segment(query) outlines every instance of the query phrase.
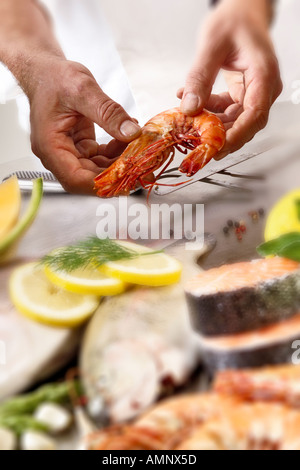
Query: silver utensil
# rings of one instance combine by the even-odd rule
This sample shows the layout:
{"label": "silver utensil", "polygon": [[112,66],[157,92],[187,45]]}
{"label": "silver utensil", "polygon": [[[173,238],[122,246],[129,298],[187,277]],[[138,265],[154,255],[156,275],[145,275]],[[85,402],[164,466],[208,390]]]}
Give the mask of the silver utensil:
{"label": "silver utensil", "polygon": [[52,173],[48,172],[30,171],[16,171],[3,179],[3,182],[12,176],[16,175],[18,179],[20,188],[23,191],[32,191],[32,180],[42,177],[44,182],[44,193],[65,193],[64,189]]}
{"label": "silver utensil", "polygon": [[[217,180],[213,178],[209,177],[195,181],[209,184],[214,185],[228,189],[234,190],[241,191],[251,192],[251,189],[247,188],[228,182]],[[265,180],[264,176],[260,175],[252,175],[234,174],[226,173],[226,176],[238,177],[239,178],[255,180]],[[169,174],[162,174],[158,181],[172,177],[173,178],[180,178],[182,174],[176,173],[178,174],[175,173],[171,175]],[[215,173],[221,175],[225,175],[225,173],[219,172],[220,173]]]}
{"label": "silver utensil", "polygon": [[[286,141],[280,137],[273,135],[258,142],[253,142],[245,146],[246,152],[244,153],[236,152],[219,161],[212,161],[195,175],[190,178],[178,172],[178,168],[173,168],[163,174],[158,180],[158,184],[154,189],[154,193],[159,196],[167,195],[189,186],[198,182],[204,182],[214,184],[232,189],[241,189],[241,187],[229,183],[221,182],[217,180],[213,180],[211,177],[217,174],[236,178],[253,179],[261,180],[265,178],[261,175],[245,175],[238,173],[228,172],[229,169],[239,164],[271,150],[286,145]],[[164,184],[160,186],[159,183],[161,179],[164,179]]]}

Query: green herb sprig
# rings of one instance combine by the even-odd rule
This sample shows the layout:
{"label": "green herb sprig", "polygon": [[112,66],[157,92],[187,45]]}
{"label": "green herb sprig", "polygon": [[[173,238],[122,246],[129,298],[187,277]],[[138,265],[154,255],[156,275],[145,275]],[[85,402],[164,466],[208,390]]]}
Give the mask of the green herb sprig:
{"label": "green herb sprig", "polygon": [[300,232],[293,232],[281,236],[278,238],[262,244],[257,249],[258,253],[262,256],[268,256],[275,255],[293,260],[299,262],[300,262]]}
{"label": "green herb sprig", "polygon": [[[283,235],[275,239],[262,244],[257,248],[257,252],[262,256],[270,256],[274,255],[300,262],[300,232],[292,232]],[[295,202],[298,220],[300,221],[300,201],[298,198]]]}
{"label": "green herb sprig", "polygon": [[66,247],[57,250],[44,257],[41,262],[45,265],[53,270],[58,271],[71,272],[77,269],[82,269],[92,266],[99,267],[106,263],[113,261],[128,260],[136,258],[140,256],[150,255],[160,253],[163,251],[154,251],[139,253],[112,240],[108,239],[99,239],[96,237],[89,237],[88,239]]}

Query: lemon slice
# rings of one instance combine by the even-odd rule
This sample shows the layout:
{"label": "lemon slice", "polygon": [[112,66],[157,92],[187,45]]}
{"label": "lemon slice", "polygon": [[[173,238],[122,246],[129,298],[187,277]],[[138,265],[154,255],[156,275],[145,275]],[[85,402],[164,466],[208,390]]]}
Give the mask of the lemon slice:
{"label": "lemon slice", "polygon": [[13,273],[10,280],[10,294],[12,301],[17,309],[24,315],[34,320],[48,325],[60,327],[74,327],[86,321],[92,315],[99,305],[99,298],[95,296],[85,296],[67,292],[57,287],[50,282],[46,276],[43,268],[35,263],[30,263],[16,269]]}
{"label": "lemon slice", "polygon": [[299,216],[300,194],[300,188],[289,193],[278,202],[273,208],[268,216],[265,231],[265,240],[268,241],[275,239],[287,233],[294,232],[300,232],[300,220]]}
{"label": "lemon slice", "polygon": [[0,240],[4,238],[10,231],[13,228],[17,221],[19,216],[21,204],[21,195],[17,177],[13,176],[6,181],[0,185]]}
{"label": "lemon slice", "polygon": [[[107,263],[99,269],[107,275],[119,279],[127,283],[151,286],[163,286],[176,283],[180,280],[182,269],[182,265],[174,258],[162,253],[158,253],[156,254],[151,254],[130,259],[115,261]],[[128,242],[118,242],[119,244],[139,253],[148,253],[152,251],[148,248]]]}
{"label": "lemon slice", "polygon": [[120,294],[125,291],[125,283],[118,279],[109,277],[99,271],[99,269],[93,267],[89,267],[84,269],[78,269],[71,272],[73,273],[69,273],[62,271],[54,271],[49,267],[45,267],[45,274],[51,282],[59,287],[71,292],[78,294],[90,295],[109,296]]}

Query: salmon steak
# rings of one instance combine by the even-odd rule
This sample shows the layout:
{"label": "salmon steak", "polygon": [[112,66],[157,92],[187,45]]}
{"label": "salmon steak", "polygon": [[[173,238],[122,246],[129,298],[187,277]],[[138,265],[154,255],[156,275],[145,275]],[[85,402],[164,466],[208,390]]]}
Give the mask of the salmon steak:
{"label": "salmon steak", "polygon": [[219,371],[229,369],[244,369],[255,368],[270,365],[275,365],[291,363],[293,354],[292,344],[300,339],[300,313],[282,322],[254,331],[224,336],[210,337],[200,337],[199,340],[202,353],[202,359],[208,371],[212,375]]}
{"label": "salmon steak", "polygon": [[223,266],[205,271],[192,278],[185,286],[185,290],[192,324],[195,330],[204,336],[215,336],[246,332],[260,328],[283,321],[300,312],[300,264],[294,261],[278,257],[263,259]]}

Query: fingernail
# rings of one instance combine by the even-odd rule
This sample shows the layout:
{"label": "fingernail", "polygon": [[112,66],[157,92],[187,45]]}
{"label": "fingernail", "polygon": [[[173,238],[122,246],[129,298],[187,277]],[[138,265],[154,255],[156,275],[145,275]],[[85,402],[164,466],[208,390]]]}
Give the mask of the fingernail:
{"label": "fingernail", "polygon": [[120,128],[120,132],[126,137],[132,137],[139,133],[141,129],[140,126],[139,126],[135,123],[132,121],[128,120],[123,122]]}
{"label": "fingernail", "polygon": [[200,106],[200,100],[199,96],[198,96],[193,93],[187,93],[184,98],[182,102],[182,111],[185,112],[194,112],[198,110]]}

